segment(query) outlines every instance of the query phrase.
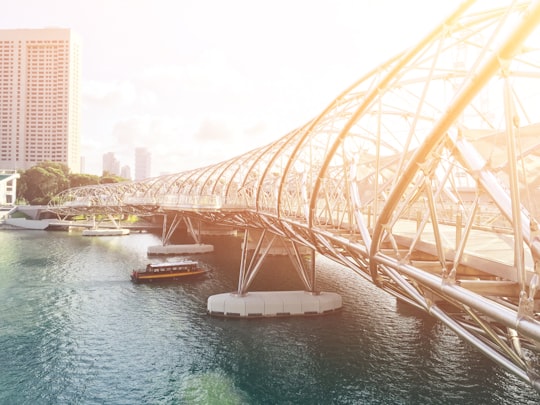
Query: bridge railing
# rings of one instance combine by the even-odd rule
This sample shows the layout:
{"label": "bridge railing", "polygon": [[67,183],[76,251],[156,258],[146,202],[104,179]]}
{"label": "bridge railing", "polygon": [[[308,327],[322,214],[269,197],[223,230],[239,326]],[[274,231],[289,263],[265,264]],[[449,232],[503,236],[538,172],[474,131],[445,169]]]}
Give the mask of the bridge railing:
{"label": "bridge railing", "polygon": [[157,204],[163,209],[170,210],[218,210],[222,208],[221,196],[209,195],[190,195],[168,194],[166,195],[158,196],[156,199]]}
{"label": "bridge railing", "polygon": [[155,206],[157,205],[157,201],[154,197],[148,196],[129,196],[123,199],[124,204],[128,205],[139,206]]}

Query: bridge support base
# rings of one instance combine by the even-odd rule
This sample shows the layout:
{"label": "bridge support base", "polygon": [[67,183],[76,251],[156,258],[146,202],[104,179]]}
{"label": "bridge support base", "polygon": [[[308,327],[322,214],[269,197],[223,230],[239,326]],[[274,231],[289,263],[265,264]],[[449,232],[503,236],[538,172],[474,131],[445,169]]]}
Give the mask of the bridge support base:
{"label": "bridge support base", "polygon": [[195,254],[208,253],[213,252],[215,246],[207,244],[184,244],[180,245],[168,245],[164,246],[160,245],[153,246],[149,246],[147,250],[147,256],[158,255],[172,255]]}
{"label": "bridge support base", "polygon": [[130,233],[129,229],[117,228],[94,228],[92,229],[86,229],[82,231],[82,236],[118,236],[129,235]]}
{"label": "bridge support base", "polygon": [[207,310],[209,314],[214,316],[255,318],[260,317],[301,316],[323,315],[335,312],[342,308],[342,298],[338,293],[326,292],[313,293],[305,291],[260,291],[258,292],[249,292],[243,295],[232,293],[226,293],[209,296],[207,303]]}

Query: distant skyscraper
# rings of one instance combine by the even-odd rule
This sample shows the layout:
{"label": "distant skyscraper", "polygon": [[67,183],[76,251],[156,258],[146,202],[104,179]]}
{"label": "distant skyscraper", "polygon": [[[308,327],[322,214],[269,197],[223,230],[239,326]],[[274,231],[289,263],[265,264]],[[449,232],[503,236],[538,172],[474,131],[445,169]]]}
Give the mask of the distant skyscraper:
{"label": "distant skyscraper", "polygon": [[151,177],[151,155],[149,151],[145,148],[135,148],[135,180],[139,180]]}
{"label": "distant skyscraper", "polygon": [[49,161],[64,163],[76,174],[80,169],[80,41],[69,29],[55,29],[20,29],[0,30],[0,169],[26,169],[40,162]]}
{"label": "distant skyscraper", "polygon": [[103,155],[103,173],[108,172],[109,174],[116,175],[120,175],[120,163],[116,158],[113,152],[108,152]]}
{"label": "distant skyscraper", "polygon": [[123,179],[131,180],[131,168],[127,165],[123,166],[122,167],[120,173],[120,177],[125,178]]}

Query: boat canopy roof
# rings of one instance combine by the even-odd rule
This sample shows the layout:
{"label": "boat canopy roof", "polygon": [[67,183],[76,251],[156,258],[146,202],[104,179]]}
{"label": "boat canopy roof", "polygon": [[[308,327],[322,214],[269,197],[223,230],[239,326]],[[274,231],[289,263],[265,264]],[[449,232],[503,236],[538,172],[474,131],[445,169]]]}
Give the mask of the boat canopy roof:
{"label": "boat canopy roof", "polygon": [[153,264],[149,264],[148,267],[155,268],[165,268],[179,266],[185,266],[196,265],[199,263],[198,262],[190,260],[184,260],[186,261],[173,262],[169,262]]}

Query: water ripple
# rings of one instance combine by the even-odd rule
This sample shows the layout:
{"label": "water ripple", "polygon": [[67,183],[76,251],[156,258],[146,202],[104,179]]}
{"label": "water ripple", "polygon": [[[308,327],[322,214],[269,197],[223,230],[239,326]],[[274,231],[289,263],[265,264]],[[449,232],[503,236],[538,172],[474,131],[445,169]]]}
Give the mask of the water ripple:
{"label": "water ripple", "polygon": [[[494,404],[537,404],[538,397],[530,388],[493,364],[460,340],[441,324],[422,314],[402,312],[394,300],[350,272],[323,259],[318,261],[320,288],[343,294],[345,309],[338,314],[316,318],[233,320],[208,317],[205,310],[208,295],[235,290],[238,274],[239,240],[229,241],[214,254],[199,257],[212,271],[207,277],[196,282],[168,285],[133,285],[129,280],[130,271],[147,263],[146,246],[158,243],[154,236],[142,234],[119,238],[84,238],[72,233],[0,232],[0,348],[0,404],[36,404],[78,403],[91,404],[177,403],[262,404],[349,404],[368,403],[391,404],[454,404],[473,403]],[[298,288],[298,282],[284,260],[274,259],[268,262],[271,269],[253,285],[257,288]]]}

